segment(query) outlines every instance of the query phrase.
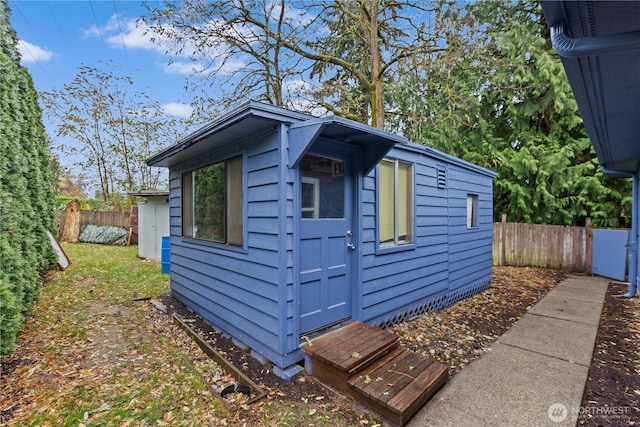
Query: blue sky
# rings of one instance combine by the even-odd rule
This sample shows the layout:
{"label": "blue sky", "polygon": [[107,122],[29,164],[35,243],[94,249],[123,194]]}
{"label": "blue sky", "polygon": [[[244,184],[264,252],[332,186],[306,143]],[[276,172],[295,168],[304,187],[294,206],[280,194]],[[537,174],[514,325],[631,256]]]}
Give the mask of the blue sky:
{"label": "blue sky", "polygon": [[[164,48],[151,41],[151,34],[145,34],[146,28],[136,21],[148,12],[141,1],[110,1],[92,0],[65,1],[51,0],[45,1],[9,0],[11,24],[18,36],[18,48],[22,57],[21,63],[30,71],[37,92],[61,91],[64,85],[72,82],[81,66],[103,69],[107,66],[115,75],[131,77],[134,82],[133,92],[146,94],[151,102],[155,101],[162,106],[164,114],[187,120],[193,111],[190,105],[193,95],[184,90],[187,79],[193,72],[193,63],[185,57],[167,55]],[[92,196],[98,188],[94,170],[81,167],[82,159],[64,148],[64,144],[74,145],[73,139],[56,137],[56,124],[49,121],[47,114],[43,114],[43,121],[48,134],[53,138],[52,150],[57,156],[62,166],[76,179],[82,175],[84,189]],[[157,150],[173,143],[186,131],[183,125],[176,129],[175,139],[155,142]],[[149,1],[150,6],[161,6],[160,2]],[[166,180],[166,170],[161,174]]]}
{"label": "blue sky", "polygon": [[[42,1],[10,0],[11,22],[18,35],[19,43],[18,47],[22,55],[22,64],[28,68],[38,91],[45,91],[62,88],[63,84],[71,82],[81,65],[99,68],[101,63],[112,59],[117,74],[129,76],[136,82],[136,89],[145,93],[165,107],[165,113],[184,118],[190,114],[190,95],[184,92],[185,78],[192,68],[179,63],[169,67],[169,58],[161,47],[151,42],[149,35],[144,35],[145,28],[136,25],[136,20],[147,12],[141,1],[58,1],[54,0]],[[153,5],[158,2],[148,2]]]}

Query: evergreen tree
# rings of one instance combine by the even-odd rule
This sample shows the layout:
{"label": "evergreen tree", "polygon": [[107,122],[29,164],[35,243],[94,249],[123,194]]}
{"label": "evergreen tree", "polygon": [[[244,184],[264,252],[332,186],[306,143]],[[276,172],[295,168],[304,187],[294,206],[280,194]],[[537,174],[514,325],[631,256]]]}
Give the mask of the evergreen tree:
{"label": "evergreen tree", "polygon": [[55,265],[56,257],[46,232],[54,226],[54,210],[53,179],[50,171],[44,129],[41,118],[41,112],[32,80],[26,69],[20,65],[20,58],[16,46],[16,35],[9,22],[9,8],[6,0],[0,0],[0,106],[0,332],[0,355],[4,355],[13,348],[16,338],[22,327],[24,316],[38,299],[41,282],[39,272]]}
{"label": "evergreen tree", "polygon": [[452,1],[442,1],[436,23],[437,31],[442,34],[448,45],[446,52],[431,60],[423,99],[413,101],[422,103],[424,114],[422,123],[409,122],[409,130],[415,138],[444,151],[499,172],[494,184],[494,212],[497,220],[503,212],[511,221],[534,223],[569,225],[580,223],[584,217],[591,216],[598,226],[618,226],[620,218],[629,217],[630,185],[629,180],[609,180],[602,172],[585,130],[560,60],[553,50],[548,35],[548,30],[538,2],[520,0],[512,2],[478,2],[463,4]]}

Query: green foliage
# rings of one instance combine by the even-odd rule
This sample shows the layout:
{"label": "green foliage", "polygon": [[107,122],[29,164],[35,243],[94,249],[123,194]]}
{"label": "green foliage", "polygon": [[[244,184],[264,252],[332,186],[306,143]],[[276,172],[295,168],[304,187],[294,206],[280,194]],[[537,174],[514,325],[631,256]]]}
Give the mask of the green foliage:
{"label": "green foliage", "polygon": [[[450,48],[434,54],[428,62],[428,71],[413,78],[422,81],[422,87],[411,83],[403,92],[405,99],[394,99],[411,119],[395,123],[396,128],[404,128],[408,137],[498,172],[494,185],[494,213],[496,221],[505,212],[510,221],[534,223],[568,225],[581,223],[587,215],[592,217],[596,226],[627,225],[630,211],[630,182],[626,180],[608,180],[601,171],[581,119],[561,62],[553,50],[548,35],[548,30],[538,3],[525,1],[462,3],[442,0],[435,22],[436,28]],[[424,109],[427,114],[415,115],[414,109]]]}
{"label": "green foliage", "polygon": [[196,237],[207,240],[218,241],[225,242],[225,162],[221,162],[198,170],[194,172],[194,183],[195,187],[194,202],[194,225],[197,229]]}
{"label": "green foliage", "polygon": [[9,23],[9,9],[6,1],[0,1],[0,72],[3,77],[0,81],[0,126],[3,130],[3,137],[0,143],[0,315],[0,355],[4,355],[12,349],[25,317],[39,296],[41,281],[39,272],[55,265],[56,256],[46,234],[47,229],[53,229],[54,223],[53,196],[53,179],[50,171],[46,140],[36,93],[31,78],[26,69],[19,65],[19,55],[16,48],[16,35]]}
{"label": "green foliage", "polygon": [[56,197],[54,205],[57,210],[64,210],[70,201],[77,199],[79,202],[81,210],[103,211],[114,212],[128,213],[132,204],[137,203],[130,196],[119,193],[112,193],[108,200],[101,199],[80,199],[68,196],[62,196]]}
{"label": "green foliage", "polygon": [[[285,106],[317,108],[386,129],[498,172],[494,194],[496,220],[505,212],[511,221],[557,224],[580,224],[589,215],[597,226],[629,225],[630,214],[630,181],[608,179],[602,174],[585,130],[563,68],[549,41],[548,28],[537,1],[462,2],[455,0],[412,1],[334,1],[285,6],[285,2],[250,1],[246,2],[192,0],[178,4],[169,1],[152,11],[147,23],[180,46],[201,46],[192,59],[197,61],[215,45],[223,54],[210,73],[199,74],[198,86],[223,83],[223,103],[246,95]],[[225,87],[229,75],[221,72],[228,62],[252,60],[233,74],[240,84]],[[287,82],[300,79],[304,82],[294,96],[286,92]],[[247,31],[228,31],[241,27]]]}

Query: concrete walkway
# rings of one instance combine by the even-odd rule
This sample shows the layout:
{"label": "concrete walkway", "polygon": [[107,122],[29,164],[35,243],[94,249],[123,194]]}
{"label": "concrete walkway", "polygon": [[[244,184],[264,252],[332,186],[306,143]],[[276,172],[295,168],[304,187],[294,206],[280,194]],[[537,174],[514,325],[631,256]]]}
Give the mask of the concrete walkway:
{"label": "concrete walkway", "polygon": [[610,279],[586,276],[569,276],[533,307],[519,320],[480,357],[472,362],[454,377],[413,417],[407,426],[575,426],[590,363],[606,291]]}

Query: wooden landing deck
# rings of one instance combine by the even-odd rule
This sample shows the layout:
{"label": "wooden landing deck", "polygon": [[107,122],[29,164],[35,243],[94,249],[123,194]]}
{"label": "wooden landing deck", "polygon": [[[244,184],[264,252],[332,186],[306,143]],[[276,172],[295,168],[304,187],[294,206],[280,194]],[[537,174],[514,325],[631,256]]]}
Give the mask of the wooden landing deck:
{"label": "wooden landing deck", "polygon": [[347,380],[360,370],[397,345],[398,337],[381,329],[359,322],[354,322],[313,340],[311,346],[306,345],[301,348],[308,355],[305,359],[305,367],[308,372],[320,380],[344,392],[349,392]]}
{"label": "wooden landing deck", "polygon": [[302,348],[305,353],[305,367],[313,376],[333,387],[356,398],[396,425],[404,425],[448,379],[448,368],[443,364],[403,348],[399,348],[397,336],[378,328],[358,322],[354,322],[344,327],[317,338]]}

